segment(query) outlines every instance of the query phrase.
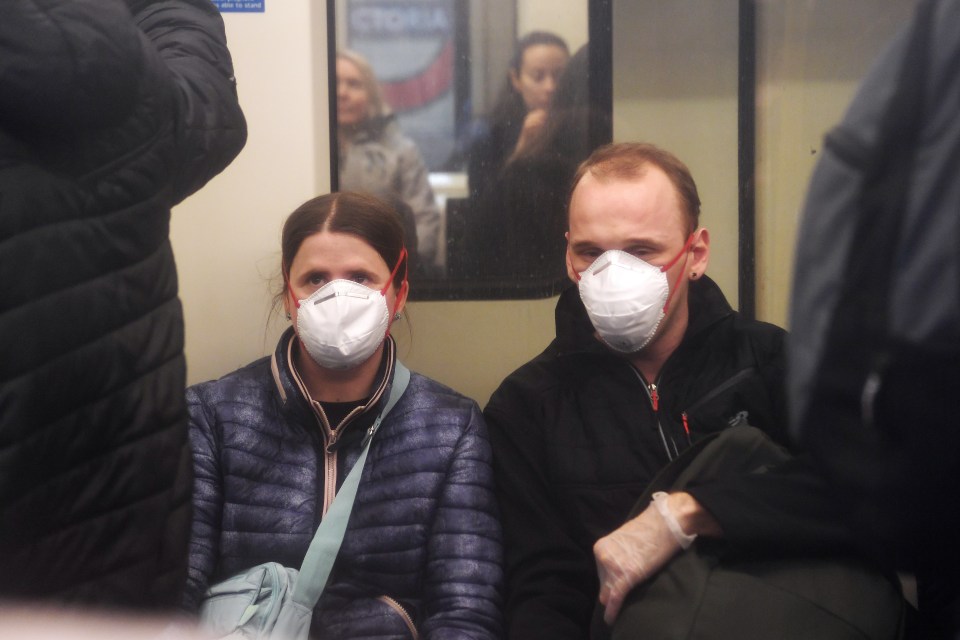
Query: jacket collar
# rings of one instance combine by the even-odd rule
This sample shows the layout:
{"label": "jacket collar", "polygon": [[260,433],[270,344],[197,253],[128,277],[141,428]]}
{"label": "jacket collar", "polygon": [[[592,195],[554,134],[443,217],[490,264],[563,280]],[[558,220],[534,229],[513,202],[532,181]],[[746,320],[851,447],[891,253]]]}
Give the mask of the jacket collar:
{"label": "jacket collar", "polygon": [[393,113],[371,117],[362,123],[356,126],[353,132],[353,141],[358,143],[365,142],[374,141],[380,138],[390,128],[395,127],[396,117]]}
{"label": "jacket collar", "polygon": [[[299,414],[314,414],[309,397],[292,363],[293,353],[295,346],[296,334],[293,327],[289,327],[281,337],[271,358],[271,368],[275,385],[284,409]],[[350,418],[348,424],[373,422],[382,403],[388,398],[396,366],[396,345],[392,336],[387,336],[384,342],[383,356],[376,375],[372,393],[370,399],[358,414]]]}
{"label": "jacket collar", "polygon": [[[594,335],[595,331],[580,297],[578,288],[572,285],[561,293],[555,312],[556,332],[556,344],[560,355],[579,353],[612,354]],[[712,279],[704,275],[700,279],[691,281],[688,295],[689,311],[689,323],[681,346],[691,340],[706,328],[734,313],[719,287]]]}

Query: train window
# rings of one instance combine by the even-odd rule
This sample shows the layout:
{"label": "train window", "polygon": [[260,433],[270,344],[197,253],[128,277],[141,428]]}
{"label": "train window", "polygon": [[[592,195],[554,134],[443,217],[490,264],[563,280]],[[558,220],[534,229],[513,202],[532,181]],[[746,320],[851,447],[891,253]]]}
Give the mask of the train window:
{"label": "train window", "polygon": [[[554,295],[568,284],[563,263],[566,198],[572,170],[592,149],[612,139],[649,141],[672,150],[690,166],[702,193],[704,222],[713,237],[710,273],[741,312],[783,324],[796,218],[823,133],[835,122],[872,57],[908,15],[912,3],[901,0],[852,0],[846,3],[774,2],[763,0],[675,0],[671,2],[592,0],[328,0],[333,186],[344,189],[367,189],[396,200],[404,213],[412,245],[416,243],[413,298],[423,300],[540,298]],[[550,107],[543,107],[543,93],[550,93]]]}
{"label": "train window", "polygon": [[611,140],[611,39],[610,0],[328,0],[331,113],[331,183],[339,190],[364,190],[394,201],[403,215],[412,258],[412,298],[425,300],[538,298],[557,294],[567,283],[564,265],[565,208],[569,182],[578,164],[594,147]]}

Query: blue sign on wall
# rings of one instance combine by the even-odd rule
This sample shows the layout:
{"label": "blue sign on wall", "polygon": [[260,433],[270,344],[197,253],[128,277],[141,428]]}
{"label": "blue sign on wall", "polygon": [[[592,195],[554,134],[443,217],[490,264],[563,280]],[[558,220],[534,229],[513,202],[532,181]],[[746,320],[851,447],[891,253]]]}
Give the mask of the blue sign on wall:
{"label": "blue sign on wall", "polygon": [[214,5],[222,12],[265,12],[265,0],[212,0]]}

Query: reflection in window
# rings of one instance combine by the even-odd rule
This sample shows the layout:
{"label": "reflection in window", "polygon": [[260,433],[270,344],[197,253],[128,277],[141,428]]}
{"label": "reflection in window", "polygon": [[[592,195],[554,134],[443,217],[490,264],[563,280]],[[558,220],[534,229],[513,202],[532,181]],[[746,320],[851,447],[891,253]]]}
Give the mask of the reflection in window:
{"label": "reflection in window", "polygon": [[432,274],[435,270],[439,245],[440,215],[428,178],[428,173],[417,147],[401,130],[388,105],[383,101],[378,81],[367,61],[358,54],[346,50],[338,52],[336,64],[339,164],[339,184],[341,189],[369,192],[396,204],[403,218],[414,278]]}
{"label": "reflection in window", "polygon": [[514,24],[520,15],[535,15],[523,7],[528,0],[336,0],[339,188],[369,191],[398,203],[405,212],[407,231],[417,248],[412,294],[415,299],[551,296],[566,284],[564,261],[565,201],[574,167],[589,153],[588,50],[583,45],[572,58],[566,42],[584,43],[587,26],[583,21],[587,0],[562,0],[563,7],[578,6],[584,11],[562,36],[536,29],[518,41]]}
{"label": "reflection in window", "polygon": [[601,115],[592,114],[588,98],[587,77],[589,66],[589,49],[585,44],[570,60],[557,79],[556,91],[550,96],[548,109],[541,108],[543,117],[534,130],[524,132],[525,124],[515,128],[519,136],[500,167],[486,167],[488,184],[471,186],[471,197],[460,250],[462,275],[472,278],[491,278],[531,282],[554,283],[559,287],[565,285],[566,273],[564,259],[567,197],[571,180],[579,164],[593,148],[589,141],[590,119]]}

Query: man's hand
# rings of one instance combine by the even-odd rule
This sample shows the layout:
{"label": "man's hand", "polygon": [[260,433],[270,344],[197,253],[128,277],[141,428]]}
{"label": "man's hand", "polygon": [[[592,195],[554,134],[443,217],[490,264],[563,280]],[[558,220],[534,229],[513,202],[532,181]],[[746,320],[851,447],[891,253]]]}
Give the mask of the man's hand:
{"label": "man's hand", "polygon": [[698,533],[717,536],[721,533],[718,523],[687,493],[672,494],[656,493],[652,503],[638,516],[595,543],[594,550],[600,584],[599,602],[605,607],[604,620],[609,626],[615,620],[625,597],[633,588],[653,575],[680,551],[687,548]]}

